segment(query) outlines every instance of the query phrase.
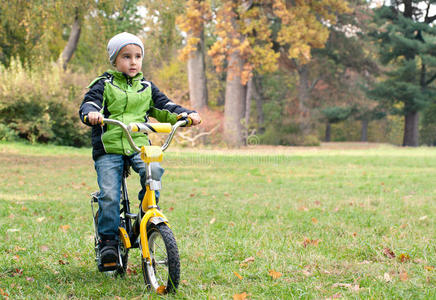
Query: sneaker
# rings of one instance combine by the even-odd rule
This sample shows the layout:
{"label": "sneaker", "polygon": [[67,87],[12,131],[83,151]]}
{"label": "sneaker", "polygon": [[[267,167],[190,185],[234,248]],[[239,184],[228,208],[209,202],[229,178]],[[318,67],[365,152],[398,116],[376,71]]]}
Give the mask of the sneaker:
{"label": "sneaker", "polygon": [[112,270],[116,268],[118,264],[118,241],[114,240],[104,240],[100,242],[100,264],[103,270]]}

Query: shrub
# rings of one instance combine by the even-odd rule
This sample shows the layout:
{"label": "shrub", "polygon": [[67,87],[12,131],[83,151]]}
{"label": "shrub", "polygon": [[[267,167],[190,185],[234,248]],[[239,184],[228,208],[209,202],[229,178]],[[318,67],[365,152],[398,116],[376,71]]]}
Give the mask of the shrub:
{"label": "shrub", "polygon": [[89,145],[89,137],[88,130],[80,122],[77,111],[83,98],[84,90],[89,80],[84,74],[64,72],[61,67],[54,63],[29,66],[22,64],[19,59],[12,59],[9,67],[0,66],[0,110],[0,122],[4,124],[14,135],[33,142],[54,143],[62,145],[77,146]]}

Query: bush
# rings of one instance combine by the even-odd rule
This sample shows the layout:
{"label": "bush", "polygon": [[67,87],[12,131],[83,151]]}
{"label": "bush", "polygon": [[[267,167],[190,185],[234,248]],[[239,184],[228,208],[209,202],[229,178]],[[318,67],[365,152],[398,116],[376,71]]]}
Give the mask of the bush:
{"label": "bush", "polygon": [[9,67],[0,66],[0,97],[2,101],[0,105],[0,122],[6,126],[9,131],[3,128],[4,136],[8,132],[8,137],[18,136],[32,142],[53,143],[78,147],[90,144],[88,130],[81,123],[78,116],[78,109],[83,98],[84,90],[89,80],[85,75],[78,73],[73,74],[68,72],[64,72],[61,67],[53,63],[32,66],[32,68],[22,64],[19,59],[12,59]]}
{"label": "bush", "polygon": [[426,145],[432,146],[436,146],[436,136],[435,131],[436,133],[436,103],[432,103],[423,113],[421,122],[420,135],[420,143]]}
{"label": "bush", "polygon": [[4,124],[0,123],[0,141],[14,141],[18,139],[18,137],[13,129],[10,128]]}

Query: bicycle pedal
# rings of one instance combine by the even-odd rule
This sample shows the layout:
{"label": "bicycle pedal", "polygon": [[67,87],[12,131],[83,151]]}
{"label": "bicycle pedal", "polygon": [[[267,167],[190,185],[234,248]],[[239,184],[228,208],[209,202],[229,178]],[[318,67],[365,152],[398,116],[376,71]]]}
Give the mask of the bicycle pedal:
{"label": "bicycle pedal", "polygon": [[98,267],[98,268],[100,272],[114,271],[121,267],[120,266],[118,262],[110,262],[108,263],[99,264]]}

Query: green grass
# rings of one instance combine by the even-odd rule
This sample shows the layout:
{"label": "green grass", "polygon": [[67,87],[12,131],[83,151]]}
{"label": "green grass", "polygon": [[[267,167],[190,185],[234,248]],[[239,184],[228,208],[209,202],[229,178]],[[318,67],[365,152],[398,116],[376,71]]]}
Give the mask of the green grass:
{"label": "green grass", "polygon": [[[138,249],[130,251],[129,272],[125,278],[112,278],[98,272],[94,260],[92,236],[93,232],[89,194],[97,189],[96,178],[89,150],[50,146],[34,146],[12,143],[0,143],[0,293],[11,298],[72,298],[104,298],[232,299],[233,295],[245,293],[252,299],[319,299],[339,297],[350,298],[432,299],[436,297],[436,250],[435,246],[436,196],[436,148],[403,149],[387,146],[350,149],[302,149],[270,148],[233,151],[169,151],[163,164],[165,170],[161,206],[169,219],[178,243],[181,259],[181,283],[177,294],[161,297],[145,292],[140,266]],[[139,184],[136,173],[129,178],[130,196],[134,200]],[[280,278],[270,277],[270,271],[280,272]],[[390,249],[396,257],[388,255]]]}

